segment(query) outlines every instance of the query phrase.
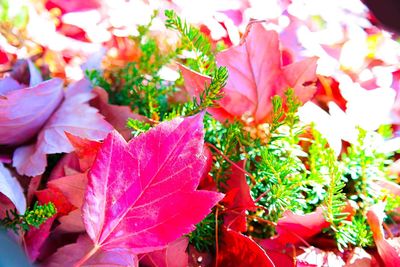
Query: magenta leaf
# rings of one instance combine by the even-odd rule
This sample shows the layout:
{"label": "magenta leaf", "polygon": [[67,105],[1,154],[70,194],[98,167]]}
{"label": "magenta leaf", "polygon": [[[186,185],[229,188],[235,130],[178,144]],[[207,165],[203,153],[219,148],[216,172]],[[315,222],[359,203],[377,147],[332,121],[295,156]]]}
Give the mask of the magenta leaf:
{"label": "magenta leaf", "polygon": [[86,92],[86,88],[82,88],[82,93],[67,93],[67,97],[57,111],[52,115],[43,128],[40,133],[35,144],[27,146],[20,147],[15,151],[13,159],[13,165],[17,170],[21,174],[29,176],[35,176],[43,173],[47,164],[46,155],[55,153],[70,152],[74,150],[67,138],[65,132],[84,138],[94,140],[98,140],[103,139],[112,128],[98,113],[97,109],[90,107],[87,102],[94,96],[90,93]]}
{"label": "magenta leaf", "polygon": [[[317,58],[314,57],[291,64],[283,67],[281,61],[281,54],[278,35],[275,31],[268,31],[264,29],[261,23],[254,23],[249,26],[249,30],[241,45],[230,48],[216,55],[218,65],[228,67],[229,76],[226,87],[224,89],[224,97],[219,101],[220,109],[211,109],[210,113],[220,120],[231,119],[232,116],[240,118],[245,114],[252,116],[256,123],[262,123],[268,120],[268,117],[272,109],[271,97],[275,95],[282,95],[289,88],[293,88],[296,94],[302,102],[309,100],[315,92],[316,88],[313,83],[316,81],[316,64]],[[182,73],[185,79],[187,92],[192,95],[204,90],[204,83],[208,82],[207,77],[200,74],[181,67]]]}
{"label": "magenta leaf", "polygon": [[24,240],[27,254],[28,254],[29,259],[33,262],[34,261],[39,257],[41,248],[50,234],[50,230],[55,218],[55,216],[52,217],[46,220],[39,228],[31,227],[31,228],[28,233],[24,236]]}
{"label": "magenta leaf", "polygon": [[99,250],[106,251],[117,249],[129,249],[133,254],[145,253],[164,248],[167,244],[188,233],[194,229],[194,225],[203,219],[224,195],[210,191],[196,190],[206,166],[206,157],[204,153],[203,114],[187,118],[178,118],[171,121],[162,123],[149,131],[133,139],[128,143],[115,131],[109,134],[103,144],[89,173],[89,177],[83,210],[83,218],[87,233],[92,240],[92,248],[76,262],[77,267],[88,262]]}
{"label": "magenta leaf", "polygon": [[24,213],[26,209],[26,201],[24,193],[22,188],[17,179],[11,175],[10,171],[1,163],[0,164],[0,193],[4,194],[15,206],[17,210],[20,214]]}
{"label": "magenta leaf", "polygon": [[12,85],[18,90],[13,90],[7,91],[3,90],[4,94],[0,99],[0,144],[9,145],[14,145],[22,143],[30,139],[37,134],[37,133],[61,102],[63,95],[63,81],[59,79],[55,78],[48,81],[43,82],[33,87],[20,89],[16,84]]}
{"label": "magenta leaf", "polygon": [[147,117],[137,114],[133,113],[130,108],[131,107],[126,106],[122,106],[109,104],[108,93],[102,88],[97,87],[92,90],[98,96],[90,102],[92,106],[98,109],[100,113],[104,116],[106,121],[110,123],[127,141],[132,137],[131,130],[126,127],[126,123],[129,118],[142,121],[148,121]]}
{"label": "magenta leaf", "polygon": [[189,242],[188,238],[182,237],[168,244],[166,248],[145,254],[140,260],[140,266],[147,267],[184,267],[188,266],[188,255],[186,251]]}
{"label": "magenta leaf", "polygon": [[[48,267],[80,266],[74,264],[92,250],[93,244],[89,237],[85,235],[81,235],[78,239],[76,243],[65,246],[61,248],[54,254],[49,258],[43,266]],[[89,266],[93,267],[98,266],[137,266],[138,262],[137,256],[128,249],[120,248],[116,248],[106,251],[102,249],[98,249],[95,253],[93,253],[92,257],[86,261],[84,266]]]}

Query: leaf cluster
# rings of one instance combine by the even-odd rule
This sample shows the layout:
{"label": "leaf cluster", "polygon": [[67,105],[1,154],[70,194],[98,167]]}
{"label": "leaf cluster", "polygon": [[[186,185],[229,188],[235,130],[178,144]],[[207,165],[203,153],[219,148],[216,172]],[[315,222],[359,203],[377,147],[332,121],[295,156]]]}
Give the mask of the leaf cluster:
{"label": "leaf cluster", "polygon": [[[246,162],[244,169],[253,199],[257,199],[258,211],[247,211],[250,236],[265,238],[276,235],[274,224],[279,221],[285,211],[289,210],[299,214],[304,214],[314,211],[318,207],[322,207],[326,221],[330,223],[330,228],[325,230],[325,234],[335,239],[340,250],[350,246],[367,247],[373,245],[372,232],[365,220],[365,213],[368,207],[383,199],[388,201],[387,209],[392,210],[400,205],[400,198],[377,191],[372,184],[378,178],[389,180],[388,168],[391,156],[379,152],[372,146],[375,133],[368,132],[360,128],[357,142],[353,144],[338,159],[324,137],[312,126],[306,126],[301,123],[297,112],[301,104],[294,93],[294,89],[288,88],[284,96],[273,96],[271,100],[273,107],[268,124],[256,125],[243,120],[221,123],[207,114],[204,119],[205,133],[205,143],[209,146],[212,153],[212,167],[209,174],[214,180],[219,190],[223,190],[223,186],[229,177],[232,163],[242,160]],[[106,75],[91,71],[88,76],[94,84],[101,86],[109,92],[111,103],[130,106],[133,111],[157,122],[171,119],[175,117],[192,115],[217,106],[216,102],[223,97],[223,89],[227,82],[228,72],[225,67],[217,67],[213,48],[208,38],[198,29],[176,15],[175,11],[167,10],[165,14],[166,18],[166,27],[178,32],[180,36],[180,44],[168,53],[162,53],[157,46],[157,40],[149,34],[151,23],[138,27],[139,36],[131,37],[141,54],[137,61],[129,63],[124,67]],[[211,81],[198,97],[184,102],[171,100],[179,93],[183,83],[182,77],[173,82],[163,80],[159,74],[161,68],[169,64],[173,59],[201,73],[211,77]],[[217,216],[213,213],[203,220],[189,236],[191,242],[199,251],[212,250],[215,243],[216,223],[218,226],[224,215]],[[151,124],[129,119],[127,126],[132,129],[132,134],[136,136],[148,130]],[[356,201],[355,215],[350,218],[344,210],[350,201]],[[380,128],[379,133],[386,138],[391,136],[390,128]],[[191,57],[186,56],[185,52],[191,52]]]}

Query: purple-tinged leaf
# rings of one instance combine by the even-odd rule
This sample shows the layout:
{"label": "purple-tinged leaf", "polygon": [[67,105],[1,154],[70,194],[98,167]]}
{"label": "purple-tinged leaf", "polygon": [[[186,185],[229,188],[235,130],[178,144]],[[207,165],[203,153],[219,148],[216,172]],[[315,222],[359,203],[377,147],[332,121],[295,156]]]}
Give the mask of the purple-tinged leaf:
{"label": "purple-tinged leaf", "polygon": [[22,188],[17,179],[11,175],[10,171],[1,163],[0,164],[0,193],[4,194],[15,206],[17,210],[20,214],[24,213],[26,209],[26,201],[24,193]]}

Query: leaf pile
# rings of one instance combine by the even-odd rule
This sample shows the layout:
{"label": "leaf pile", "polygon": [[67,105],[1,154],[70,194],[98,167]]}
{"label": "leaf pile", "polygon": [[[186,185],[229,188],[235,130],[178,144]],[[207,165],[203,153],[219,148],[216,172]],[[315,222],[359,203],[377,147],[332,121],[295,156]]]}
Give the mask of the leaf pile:
{"label": "leaf pile", "polygon": [[[396,266],[400,263],[399,222],[400,198],[399,171],[400,139],[398,135],[400,93],[398,67],[400,45],[387,33],[368,20],[371,16],[356,5],[294,1],[269,1],[266,8],[256,1],[236,1],[243,4],[224,7],[212,4],[199,16],[183,18],[179,14],[188,14],[184,4],[173,1],[137,1],[111,4],[105,1],[49,1],[24,6],[19,13],[12,12],[13,1],[5,1],[0,6],[0,199],[0,228],[19,244],[30,262],[39,266],[304,266]],[[276,10],[275,14],[264,14],[262,10]],[[48,32],[45,39],[36,29]],[[337,16],[326,15],[327,8]]]}

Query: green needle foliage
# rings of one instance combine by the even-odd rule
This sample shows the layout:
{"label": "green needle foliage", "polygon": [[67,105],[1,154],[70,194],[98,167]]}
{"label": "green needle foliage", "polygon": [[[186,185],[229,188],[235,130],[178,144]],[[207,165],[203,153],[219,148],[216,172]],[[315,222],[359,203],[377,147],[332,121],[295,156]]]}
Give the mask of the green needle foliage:
{"label": "green needle foliage", "polygon": [[192,69],[204,74],[211,75],[216,68],[215,60],[215,56],[210,43],[208,39],[199,29],[194,27],[183,20],[172,10],[165,10],[165,16],[167,17],[166,24],[167,28],[169,28],[178,31],[181,36],[181,43],[182,47],[177,50],[181,51],[185,50],[193,52],[195,54],[194,59],[188,59],[186,64],[192,68]]}
{"label": "green needle foliage", "polygon": [[129,118],[127,122],[127,127],[131,129],[132,129],[132,135],[136,137],[142,133],[147,132],[151,127],[152,126],[148,123],[137,120],[130,118]]}
{"label": "green needle foliage", "polygon": [[357,142],[356,142],[349,147],[347,154],[343,155],[342,160],[344,171],[344,180],[348,181],[349,193],[349,198],[363,204],[365,208],[375,203],[381,194],[376,188],[373,183],[376,179],[391,180],[391,178],[387,167],[393,162],[389,159],[392,155],[387,155],[376,150],[373,145],[376,139],[383,138],[376,133],[369,132],[361,128],[358,128],[359,133]]}
{"label": "green needle foliage", "polygon": [[36,202],[32,208],[33,209],[27,209],[23,215],[18,214],[17,210],[7,210],[4,218],[0,220],[0,226],[5,228],[10,229],[16,232],[21,231],[28,231],[31,226],[38,228],[48,219],[57,213],[57,210],[53,203],[50,202],[44,205],[40,205]]}
{"label": "green needle foliage", "polygon": [[215,106],[215,101],[220,100],[223,96],[223,94],[221,90],[226,84],[228,77],[228,71],[226,67],[219,67],[213,72],[211,82],[209,86],[206,86],[204,91],[200,93],[199,99],[200,100],[195,102],[196,108],[198,110],[203,110],[206,108]]}
{"label": "green needle foliage", "polygon": [[[284,211],[290,210],[302,213],[307,210],[306,196],[309,189],[307,188],[306,169],[302,159],[308,155],[299,146],[300,135],[304,132],[304,128],[299,124],[299,120],[297,114],[297,110],[300,104],[294,94],[292,89],[288,89],[285,95],[285,103],[279,95],[272,98],[273,109],[272,118],[272,123],[268,126],[267,140],[265,145],[259,145],[249,148],[247,152],[250,158],[249,168],[253,169],[252,172],[256,179],[256,183],[252,188],[252,195],[256,198],[260,198],[258,204],[265,208],[259,211],[255,214],[262,217],[262,219],[275,222],[281,217]],[[275,234],[274,226],[267,225],[258,234],[262,237],[269,237]],[[257,221],[250,222],[255,226],[259,224]]]}
{"label": "green needle foliage", "polygon": [[[215,235],[216,219],[214,214],[210,213],[206,218],[196,225],[196,229],[188,235],[189,237],[189,242],[194,245],[195,248],[199,251],[212,251],[215,247]],[[218,224],[219,225],[223,222],[219,220]]]}

